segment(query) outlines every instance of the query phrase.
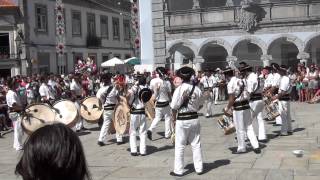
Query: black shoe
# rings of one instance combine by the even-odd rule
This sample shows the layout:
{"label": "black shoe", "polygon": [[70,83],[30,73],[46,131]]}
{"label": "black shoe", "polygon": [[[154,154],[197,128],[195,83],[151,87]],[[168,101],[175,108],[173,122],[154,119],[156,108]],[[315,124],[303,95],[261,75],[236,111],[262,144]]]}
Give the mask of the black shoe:
{"label": "black shoe", "polygon": [[104,142],[100,141],[99,140],[97,144],[100,146],[105,146],[106,144]]}
{"label": "black shoe", "polygon": [[148,154],[139,154],[142,156],[146,156]]}
{"label": "black shoe", "polygon": [[138,156],[138,153],[131,153],[131,156]]}
{"label": "black shoe", "polygon": [[293,132],[291,131],[287,133],[289,134],[287,135],[293,135]]}
{"label": "black shoe", "polygon": [[85,130],[83,131],[90,130],[84,127],[82,127],[81,130]]}
{"label": "black shoe", "polygon": [[121,145],[126,143],[125,142],[117,142],[117,145]]}
{"label": "black shoe", "polygon": [[147,136],[149,140],[152,140],[152,133],[149,129],[147,132]]}
{"label": "black shoe", "polygon": [[76,133],[78,133],[82,130],[76,130]]}
{"label": "black shoe", "polygon": [[197,175],[201,175],[205,172],[201,171],[203,172],[197,172],[196,171]]}
{"label": "black shoe", "polygon": [[234,151],[236,152],[232,152],[232,154],[243,154],[247,152],[239,151]]}
{"label": "black shoe", "polygon": [[268,141],[268,139],[263,139],[265,140],[258,140],[258,142],[263,143],[267,143]]}
{"label": "black shoe", "polygon": [[257,149],[253,149],[254,153],[257,154],[261,154],[261,149],[259,148],[255,148]]}
{"label": "black shoe", "polygon": [[181,177],[184,175],[180,174],[182,175],[178,174],[174,173],[175,172],[170,172],[171,177],[172,176]]}

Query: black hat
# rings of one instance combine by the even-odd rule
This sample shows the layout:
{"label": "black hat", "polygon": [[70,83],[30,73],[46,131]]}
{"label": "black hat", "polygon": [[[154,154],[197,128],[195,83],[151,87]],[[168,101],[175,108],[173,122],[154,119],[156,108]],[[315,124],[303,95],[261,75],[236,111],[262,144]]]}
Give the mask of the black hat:
{"label": "black hat", "polygon": [[152,96],[152,91],[148,88],[142,88],[144,89],[140,90],[139,95],[139,99],[144,103],[148,102],[151,98]]}
{"label": "black hat", "polygon": [[192,68],[185,66],[187,67],[184,67],[180,68],[177,72],[177,76],[184,80],[190,80],[193,74],[194,76],[195,72]]}
{"label": "black hat", "polygon": [[272,63],[271,66],[274,70],[279,70],[280,66],[276,63]]}
{"label": "black hat", "polygon": [[245,67],[240,67],[239,70],[240,72],[251,71],[252,71],[253,67],[252,67],[248,65],[243,66]]}
{"label": "black hat", "polygon": [[288,67],[285,65],[281,65],[278,70],[281,71],[287,72]]}
{"label": "black hat", "polygon": [[243,61],[239,63],[239,65],[246,66],[247,66],[249,65],[245,62]]}
{"label": "black hat", "polygon": [[157,66],[156,71],[160,76],[164,76],[167,72],[167,70],[163,67],[158,67]]}
{"label": "black hat", "polygon": [[234,71],[232,68],[228,67],[226,68],[221,71],[225,74],[230,73]]}

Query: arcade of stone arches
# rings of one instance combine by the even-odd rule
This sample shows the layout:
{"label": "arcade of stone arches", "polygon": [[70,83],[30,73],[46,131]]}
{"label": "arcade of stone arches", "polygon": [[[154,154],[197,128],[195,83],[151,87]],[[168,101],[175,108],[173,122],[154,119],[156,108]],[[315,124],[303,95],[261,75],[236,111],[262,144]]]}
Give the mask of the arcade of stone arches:
{"label": "arcade of stone arches", "polygon": [[238,36],[213,38],[201,39],[182,39],[169,42],[167,48],[167,63],[170,64],[170,69],[177,69],[186,64],[191,64],[198,70],[221,68],[235,64],[239,62],[244,61],[256,68],[266,66],[273,62],[290,66],[295,67],[299,62],[309,64],[313,63],[320,64],[320,33],[310,33],[305,35],[285,34],[266,35],[246,36]]}

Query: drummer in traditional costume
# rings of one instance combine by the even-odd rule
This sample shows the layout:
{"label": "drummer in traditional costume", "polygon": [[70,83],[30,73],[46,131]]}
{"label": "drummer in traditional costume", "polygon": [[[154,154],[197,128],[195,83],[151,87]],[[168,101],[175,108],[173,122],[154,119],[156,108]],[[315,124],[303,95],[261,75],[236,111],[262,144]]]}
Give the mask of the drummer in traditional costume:
{"label": "drummer in traditional costume", "polygon": [[290,105],[290,94],[289,96],[291,89],[290,80],[288,76],[287,75],[287,67],[283,65],[279,67],[278,66],[278,71],[281,76],[278,93],[274,96],[272,98],[273,101],[278,100],[279,100],[279,110],[282,122],[281,130],[281,134],[279,135],[284,136],[290,135],[293,133],[292,128],[292,124],[291,119],[288,113],[289,113]]}
{"label": "drummer in traditional costume", "polygon": [[258,135],[258,140],[263,142],[267,141],[265,126],[262,113],[264,108],[263,95],[262,96],[263,88],[263,84],[259,77],[258,78],[258,74],[253,72],[251,66],[246,65],[243,69],[246,73],[247,77],[246,79],[247,83],[247,88],[248,92],[250,95],[250,99],[249,104],[251,108],[251,112],[253,120],[253,124],[257,124],[258,130],[256,131]]}
{"label": "drummer in traditional costume", "polygon": [[213,114],[213,109],[214,101],[213,90],[214,82],[209,71],[206,71],[203,77],[201,78],[200,82],[203,87],[204,92],[203,93],[206,99],[205,98],[206,115],[205,115],[207,118],[212,116]]}
{"label": "drummer in traditional costume", "polygon": [[[279,89],[281,76],[280,75],[278,72],[278,70],[280,66],[278,64],[274,63],[271,64],[271,65],[273,69],[272,74],[273,79],[272,77],[272,83],[271,94],[273,95],[277,94],[277,93]],[[282,121],[281,116],[277,116],[279,117],[276,117],[276,125],[281,125],[282,123]]]}
{"label": "drummer in traditional costume", "polygon": [[234,75],[234,70],[227,68],[224,73],[229,82],[227,86],[229,97],[228,105],[224,108],[224,112],[230,112],[231,108],[233,108],[233,118],[236,129],[237,138],[238,146],[237,151],[233,153],[239,154],[247,152],[246,148],[245,137],[247,136],[252,146],[255,153],[261,153],[259,146],[259,144],[253,129],[250,109],[249,102],[249,94],[247,90],[246,83],[246,79],[244,79],[243,73],[245,69],[240,69],[240,73],[243,74],[238,77]]}
{"label": "drummer in traditional costume", "polygon": [[[75,74],[70,85],[71,97],[71,98],[74,102],[78,110],[78,111],[80,115],[80,103],[82,99],[82,88],[80,78],[80,74]],[[83,124],[83,120],[79,115],[75,128],[76,132],[80,132],[83,128],[84,130]]]}
{"label": "drummer in traditional costume", "polygon": [[[108,73],[109,74],[103,74],[100,79],[103,84],[103,85],[98,91],[96,95],[97,98],[103,103],[104,103],[103,119],[103,123],[101,127],[100,134],[98,140],[98,145],[100,146],[104,146],[108,133],[110,126],[111,125],[115,107],[119,100],[119,86],[113,86],[111,82],[112,76],[112,75]],[[116,140],[118,145],[123,143],[123,138],[121,134],[116,133]]]}
{"label": "drummer in traditional costume", "polygon": [[152,139],[152,132],[163,117],[165,120],[165,138],[168,139],[170,138],[172,133],[171,130],[171,126],[172,122],[171,117],[171,109],[169,105],[170,103],[172,94],[171,93],[172,89],[171,84],[169,80],[167,80],[167,70],[163,67],[158,67],[157,69],[156,67],[157,77],[153,79],[152,79],[150,83],[150,87],[154,94],[155,100],[155,117],[152,122],[147,132],[148,137],[151,141]]}
{"label": "drummer in traditional costume", "polygon": [[21,118],[19,113],[23,111],[23,109],[21,101],[16,91],[17,85],[15,79],[10,79],[8,85],[9,90],[8,91],[6,95],[6,100],[9,110],[9,118],[11,119],[13,123],[14,133],[14,141],[13,148],[17,150],[18,151],[23,149],[23,144],[22,140],[23,134],[23,130],[21,124]]}
{"label": "drummer in traditional costume", "polygon": [[[142,156],[146,155],[147,151],[146,150],[146,142],[147,128],[145,110],[145,103],[151,98],[152,94],[151,90],[147,88],[146,87],[146,77],[142,76],[138,78],[138,83],[133,86],[128,92],[127,98],[131,109],[130,112],[131,116],[130,125],[130,141],[129,139],[130,145],[130,151],[132,156],[136,156],[140,154]],[[139,134],[140,143],[139,150],[140,151],[138,154],[137,145],[137,135]]]}
{"label": "drummer in traditional costume", "polygon": [[173,95],[171,104],[170,105],[173,111],[173,116],[175,124],[175,150],[174,171],[169,173],[174,176],[182,176],[184,167],[184,151],[187,144],[190,144],[192,148],[193,156],[194,167],[197,174],[203,174],[203,166],[201,146],[200,139],[200,122],[198,118],[198,113],[203,103],[203,99],[201,90],[195,85],[191,84],[191,78],[195,73],[193,69],[189,67],[183,67],[177,71],[177,75],[184,81],[180,86],[176,88]]}

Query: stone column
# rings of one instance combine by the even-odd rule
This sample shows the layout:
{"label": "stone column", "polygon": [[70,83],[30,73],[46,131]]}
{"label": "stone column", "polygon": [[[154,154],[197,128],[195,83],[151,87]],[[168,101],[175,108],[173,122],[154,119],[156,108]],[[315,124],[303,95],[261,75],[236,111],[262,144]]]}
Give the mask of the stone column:
{"label": "stone column", "polygon": [[270,66],[271,63],[270,62],[272,59],[272,55],[265,55],[267,54],[261,56],[261,58],[262,62],[263,60],[263,65],[264,67],[269,66]]}
{"label": "stone column", "polygon": [[200,5],[199,0],[193,0],[193,8],[191,9],[196,9],[200,8]]}
{"label": "stone column", "polygon": [[299,59],[301,64],[302,63],[303,63],[307,66],[308,59],[310,58],[310,54],[305,52],[301,52],[297,55],[297,59]]}
{"label": "stone column", "polygon": [[194,61],[195,68],[194,66],[196,73],[198,71],[202,71],[202,70],[201,66],[203,62],[204,64],[204,60],[201,56],[197,56],[196,58],[195,56],[193,63]]}
{"label": "stone column", "polygon": [[238,59],[237,58],[236,56],[227,56],[226,61],[228,62],[228,66],[232,68],[232,69],[236,69],[235,63],[236,63]]}

